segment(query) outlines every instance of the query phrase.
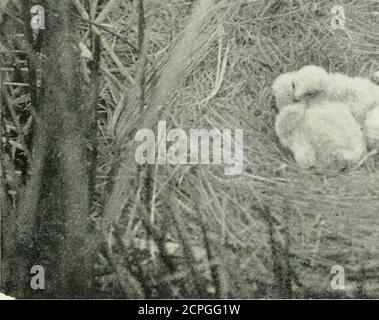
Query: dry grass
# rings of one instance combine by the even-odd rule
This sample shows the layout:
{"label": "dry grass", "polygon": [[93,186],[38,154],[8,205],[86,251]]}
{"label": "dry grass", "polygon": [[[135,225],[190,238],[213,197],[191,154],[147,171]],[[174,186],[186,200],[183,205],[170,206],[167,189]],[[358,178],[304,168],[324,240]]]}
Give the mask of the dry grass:
{"label": "dry grass", "polygon": [[[262,212],[275,217],[274,239],[288,255],[292,271],[298,280],[290,288],[305,295],[313,291],[323,294],[329,291],[330,269],[335,264],[344,265],[351,286],[345,296],[357,295],[357,284],[363,286],[367,295],[377,294],[378,286],[374,279],[378,265],[377,257],[378,223],[377,213],[379,209],[377,163],[367,164],[358,171],[323,175],[298,169],[289,154],[278,146],[272,127],[275,114],[271,92],[271,83],[280,72],[297,69],[306,64],[315,64],[351,75],[369,76],[376,68],[378,42],[368,36],[374,26],[375,16],[368,2],[364,5],[351,2],[346,5],[346,31],[332,31],[329,26],[329,2],[319,1],[315,4],[295,4],[291,7],[282,2],[265,9],[261,1],[242,2],[229,6],[224,17],[219,17],[219,28],[223,30],[222,38],[223,50],[229,44],[228,64],[219,94],[208,102],[206,98],[213,90],[218,60],[219,42],[215,41],[203,62],[194,69],[187,83],[165,106],[165,115],[161,119],[171,119],[172,127],[191,128],[243,128],[245,133],[244,150],[245,166],[243,175],[233,178],[224,178],[222,168],[213,167],[157,168],[154,178],[159,195],[155,197],[155,215],[164,215],[167,211],[167,201],[178,202],[185,221],[192,221],[196,212],[204,216],[209,230],[214,236],[214,246],[217,253],[224,252],[219,258],[227,273],[226,285],[229,296],[241,297],[246,290],[246,296],[254,296],[257,283],[264,282],[276,285],[272,270],[278,262],[273,260],[269,226]],[[240,282],[244,276],[256,283],[249,290]],[[239,272],[240,281],[233,277],[237,262]],[[358,42],[357,34],[364,31],[367,36]],[[358,277],[363,266],[367,276]],[[170,199],[163,198],[169,192]]]}
{"label": "dry grass", "polygon": [[[344,1],[346,30],[333,30],[329,27],[331,1],[219,1],[209,13],[207,23],[193,33],[191,42],[180,47],[180,36],[190,9],[191,1],[173,0],[166,2],[147,0],[146,15],[152,47],[148,57],[147,118],[143,118],[141,127],[155,127],[156,119],[167,120],[171,127],[189,128],[244,128],[244,171],[240,176],[224,177],[223,168],[215,166],[155,166],[149,174],[151,201],[145,207],[140,194],[144,192],[139,173],[125,160],[117,177],[110,167],[130,133],[139,128],[138,110],[128,101],[135,76],[135,51],[122,40],[124,36],[133,44],[137,43],[136,11],[127,4],[104,21],[119,37],[103,31],[104,51],[102,69],[104,77],[99,105],[99,142],[98,194],[107,193],[109,177],[115,178],[116,188],[106,208],[108,225],[115,224],[115,239],[108,239],[114,256],[110,261],[119,278],[102,276],[103,290],[110,292],[121,290],[120,296],[137,297],[219,297],[242,298],[267,297],[358,297],[363,296],[378,297],[379,187],[378,160],[371,159],[356,171],[323,174],[299,169],[288,152],[279,145],[272,128],[276,112],[270,85],[280,73],[297,69],[306,64],[320,65],[329,70],[368,77],[378,70],[377,14],[374,1]],[[330,269],[337,264],[346,268],[348,290],[335,293],[330,288]],[[199,46],[192,56],[185,52],[193,43]],[[99,199],[99,212],[105,203]],[[168,85],[158,82],[165,77]],[[184,59],[169,58],[178,54]],[[224,71],[219,67],[226,61]]]}
{"label": "dry grass", "polygon": [[[377,295],[378,285],[373,279],[377,274],[378,212],[379,207],[377,163],[372,159],[357,171],[322,175],[297,168],[288,152],[279,146],[273,131],[273,123],[276,113],[271,91],[271,83],[282,72],[297,69],[306,64],[321,65],[331,71],[339,71],[350,75],[371,76],[377,68],[377,42],[371,35],[375,25],[375,13],[372,5],[358,1],[345,3],[346,29],[335,31],[330,28],[330,4],[326,1],[318,1],[314,4],[293,1],[292,6],[285,2],[239,1],[232,4],[219,2],[212,21],[217,27],[217,37],[207,43],[208,50],[203,50],[185,76],[174,75],[183,86],[176,86],[174,94],[163,106],[159,119],[169,120],[171,127],[189,128],[243,128],[245,133],[244,150],[245,165],[243,174],[236,177],[224,177],[223,168],[198,166],[154,167],[153,200],[150,213],[154,225],[159,231],[173,207],[187,227],[188,239],[196,252],[202,245],[202,226],[208,231],[218,270],[222,295],[232,297],[281,296],[288,294],[295,296],[315,296],[332,295],[329,284],[331,267],[336,264],[344,265],[351,287],[341,296],[353,296],[358,294]],[[150,58],[153,65],[172,48],[172,37],[176,39],[181,14],[186,11],[184,1],[150,7],[150,23],[155,22],[151,36],[154,46]],[[215,82],[221,58],[228,57],[222,83]],[[174,70],[184,62],[180,60],[170,62],[169,69]],[[173,222],[167,231],[170,237],[177,238]],[[286,284],[278,284],[278,279],[290,278],[286,294]],[[168,27],[168,22],[177,28],[176,32]],[[284,263],[288,270],[277,267]],[[367,36],[357,38],[361,32]],[[169,86],[157,92],[169,90]]]}

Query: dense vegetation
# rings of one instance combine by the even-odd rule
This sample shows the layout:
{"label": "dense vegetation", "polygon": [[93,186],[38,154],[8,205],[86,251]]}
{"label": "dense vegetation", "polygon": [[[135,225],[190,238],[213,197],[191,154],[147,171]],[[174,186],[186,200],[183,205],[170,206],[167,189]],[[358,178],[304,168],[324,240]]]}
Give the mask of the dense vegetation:
{"label": "dense vegetation", "polygon": [[[378,162],[371,158],[359,170],[324,175],[299,169],[288,152],[279,145],[272,128],[276,112],[271,90],[272,82],[279,74],[309,64],[321,65],[328,70],[369,77],[378,69],[378,10],[374,1],[348,0],[342,2],[346,17],[344,29],[331,29],[331,1],[239,0],[170,0],[166,1],[74,0],[70,6],[54,0],[7,1],[0,16],[1,91],[2,221],[5,271],[2,286],[19,296],[84,296],[136,298],[258,298],[281,297],[378,297],[378,218]],[[223,166],[211,165],[142,166],[135,163],[133,137],[139,128],[156,128],[157,120],[166,120],[169,128],[244,129],[244,169],[241,175],[225,177]],[[54,268],[53,288],[37,294],[26,289],[29,264],[36,260]],[[345,267],[348,289],[341,292],[330,289],[330,270],[335,264]],[[30,29],[30,6],[41,3],[47,11],[46,30]]]}

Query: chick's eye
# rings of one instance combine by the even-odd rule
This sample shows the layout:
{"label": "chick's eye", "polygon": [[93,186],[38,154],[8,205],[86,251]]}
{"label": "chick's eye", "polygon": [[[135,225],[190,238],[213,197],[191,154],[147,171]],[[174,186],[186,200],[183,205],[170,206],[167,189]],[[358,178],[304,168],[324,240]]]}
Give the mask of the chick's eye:
{"label": "chick's eye", "polygon": [[294,81],[292,83],[292,89],[295,90],[296,88]]}

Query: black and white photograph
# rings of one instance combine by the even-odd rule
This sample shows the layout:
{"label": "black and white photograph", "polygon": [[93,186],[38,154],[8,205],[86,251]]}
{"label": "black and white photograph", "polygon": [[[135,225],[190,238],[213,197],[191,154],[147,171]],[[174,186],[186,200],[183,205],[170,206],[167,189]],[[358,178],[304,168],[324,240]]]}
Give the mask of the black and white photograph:
{"label": "black and white photograph", "polygon": [[[239,300],[379,300],[379,0],[0,0],[0,219],[0,300],[138,300],[142,306],[133,311],[136,316],[221,315],[232,317],[240,312]],[[178,301],[197,300],[196,305],[183,305],[181,309],[149,305],[149,301]]]}

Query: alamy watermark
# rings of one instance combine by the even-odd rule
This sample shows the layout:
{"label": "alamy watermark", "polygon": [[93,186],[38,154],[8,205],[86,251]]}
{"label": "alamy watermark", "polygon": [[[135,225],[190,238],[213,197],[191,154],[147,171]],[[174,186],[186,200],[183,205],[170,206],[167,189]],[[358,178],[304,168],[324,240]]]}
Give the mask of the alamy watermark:
{"label": "alamy watermark", "polygon": [[30,273],[34,275],[31,279],[30,282],[30,287],[34,290],[44,290],[45,288],[45,270],[43,266],[39,265],[34,265],[31,269]]}
{"label": "alamy watermark", "polygon": [[173,129],[167,130],[167,126],[166,121],[158,121],[157,138],[154,131],[150,129],[140,129],[136,134],[134,140],[141,143],[136,150],[135,157],[136,161],[140,164],[176,165],[199,164],[210,165],[208,164],[224,165],[224,171],[225,175],[237,175],[242,173],[243,167],[243,129],[234,129],[234,144],[231,129],[212,129],[209,131],[205,129],[190,129],[188,135],[183,129]]}
{"label": "alamy watermark", "polygon": [[330,283],[331,288],[334,290],[345,290],[345,270],[343,266],[339,265],[335,265],[331,268],[331,272],[330,272],[332,276]]}
{"label": "alamy watermark", "polygon": [[331,28],[335,30],[340,29],[345,29],[345,23],[346,19],[345,12],[343,6],[339,5],[334,5],[331,10],[332,15],[333,13],[333,17],[331,20],[330,25],[331,23]]}
{"label": "alamy watermark", "polygon": [[32,16],[31,21],[31,28],[35,30],[44,29],[45,29],[45,11],[43,6],[39,5],[35,5],[31,7],[30,13],[34,15]]}

